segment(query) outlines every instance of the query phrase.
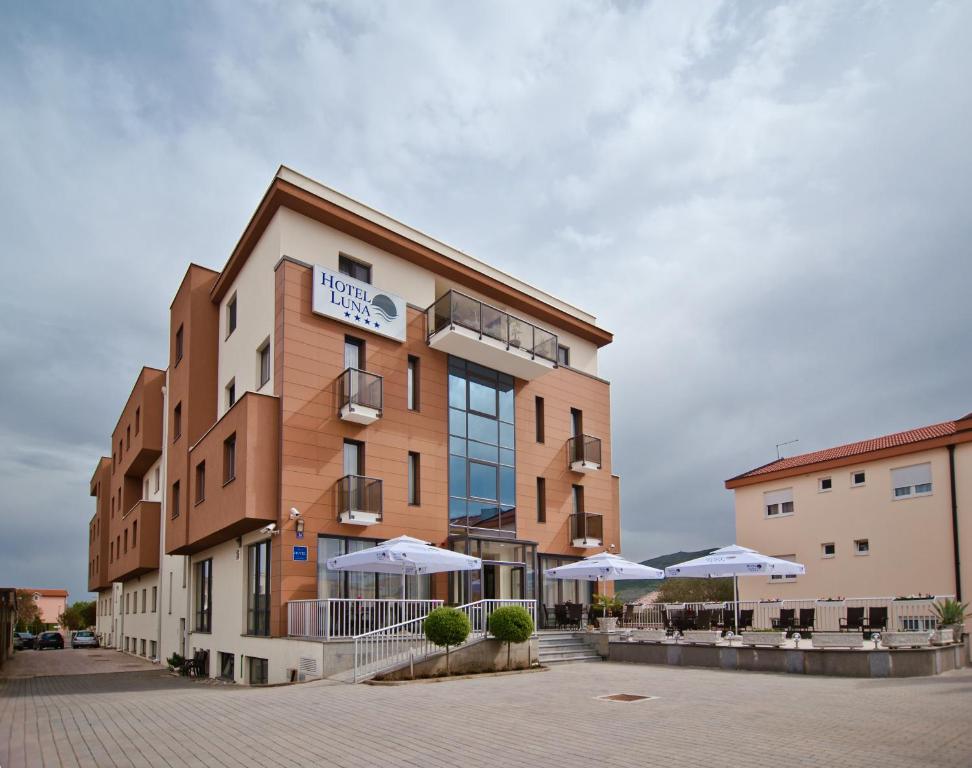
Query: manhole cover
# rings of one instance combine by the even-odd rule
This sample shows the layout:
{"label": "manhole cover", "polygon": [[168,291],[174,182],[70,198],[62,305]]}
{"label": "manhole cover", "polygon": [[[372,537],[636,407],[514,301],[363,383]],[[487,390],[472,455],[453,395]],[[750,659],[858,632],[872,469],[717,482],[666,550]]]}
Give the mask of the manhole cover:
{"label": "manhole cover", "polygon": [[597,697],[599,699],[627,703],[646,700],[657,698],[648,696],[622,693],[614,694]]}

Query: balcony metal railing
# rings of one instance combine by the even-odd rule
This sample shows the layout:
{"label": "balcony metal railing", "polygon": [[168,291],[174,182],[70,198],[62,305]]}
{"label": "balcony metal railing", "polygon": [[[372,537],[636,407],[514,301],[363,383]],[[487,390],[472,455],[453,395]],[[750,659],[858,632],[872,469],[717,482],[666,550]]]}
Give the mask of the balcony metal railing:
{"label": "balcony metal railing", "polygon": [[596,464],[598,469],[602,467],[601,454],[601,439],[584,434],[574,436],[568,439],[567,443],[568,461],[568,467],[577,462],[587,462]]}
{"label": "balcony metal railing", "polygon": [[426,310],[429,339],[444,328],[459,326],[506,345],[507,349],[518,349],[552,363],[557,362],[558,337],[554,334],[492,306],[454,290],[449,290]]}
{"label": "balcony metal railing", "polygon": [[443,600],[421,599],[402,600],[398,599],[327,598],[314,600],[296,600],[288,602],[288,635],[292,637],[311,638],[328,640],[349,638],[403,622],[425,617],[431,610],[442,605]]}
{"label": "balcony metal railing", "polygon": [[379,479],[356,475],[347,475],[338,480],[337,495],[337,503],[338,519],[343,514],[354,512],[361,512],[376,515],[379,523],[382,519],[382,481]]}
{"label": "balcony metal railing", "polygon": [[348,368],[340,375],[339,410],[347,406],[353,410],[358,406],[373,409],[380,413],[383,405],[383,378],[378,375],[354,368]]}
{"label": "balcony metal railing", "polygon": [[603,515],[595,513],[572,513],[570,516],[570,537],[572,541],[579,539],[595,539],[603,542]]}

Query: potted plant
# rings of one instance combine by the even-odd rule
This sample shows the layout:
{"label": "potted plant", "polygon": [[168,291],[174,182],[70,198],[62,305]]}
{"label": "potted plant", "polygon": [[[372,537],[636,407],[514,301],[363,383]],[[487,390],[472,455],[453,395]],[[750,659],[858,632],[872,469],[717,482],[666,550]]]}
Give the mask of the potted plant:
{"label": "potted plant", "polygon": [[961,642],[964,628],[964,621],[969,615],[967,611],[968,603],[960,603],[956,600],[949,598],[932,604],[932,608],[938,618],[941,629],[952,629],[952,637],[954,642]]}
{"label": "potted plant", "polygon": [[426,618],[423,627],[426,638],[434,644],[446,648],[446,675],[451,675],[450,654],[450,647],[463,643],[471,632],[471,626],[468,616],[457,608],[439,607],[430,612]]}
{"label": "potted plant", "polygon": [[594,603],[591,609],[591,613],[598,618],[598,624],[601,631],[606,632],[616,631],[618,618],[623,614],[623,602],[615,596],[597,594],[594,598]]}

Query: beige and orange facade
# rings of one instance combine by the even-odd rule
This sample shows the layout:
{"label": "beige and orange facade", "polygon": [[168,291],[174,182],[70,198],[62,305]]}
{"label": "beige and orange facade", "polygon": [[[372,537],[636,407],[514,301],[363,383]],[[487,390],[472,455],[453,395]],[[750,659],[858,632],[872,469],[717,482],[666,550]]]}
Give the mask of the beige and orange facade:
{"label": "beige and orange facade", "polygon": [[957,595],[966,601],[972,594],[972,413],[955,420],[812,453],[781,459],[727,480],[725,486],[735,492],[736,541],[761,552],[804,563],[806,575],[781,579],[740,579],[741,599],[789,599],[853,597],[902,597],[916,595]]}
{"label": "beige and orange facade", "polygon": [[328,572],[324,559],[404,534],[482,557],[484,570],[454,577],[408,578],[408,598],[461,602],[491,598],[535,599],[542,606],[584,597],[573,582],[543,582],[542,569],[600,551],[620,551],[619,479],[611,473],[610,386],[598,376],[598,351],[612,340],[594,317],[286,168],[279,169],[222,272],[191,264],[170,307],[169,361],[165,370],[143,368],[112,436],[112,455],[99,460],[90,488],[98,503],[90,529],[89,587],[99,593],[99,634],[114,646],[152,655],[209,651],[210,673],[243,682],[281,682],[307,651],[307,641],[288,638],[288,603],[298,600],[398,597],[398,580]]}

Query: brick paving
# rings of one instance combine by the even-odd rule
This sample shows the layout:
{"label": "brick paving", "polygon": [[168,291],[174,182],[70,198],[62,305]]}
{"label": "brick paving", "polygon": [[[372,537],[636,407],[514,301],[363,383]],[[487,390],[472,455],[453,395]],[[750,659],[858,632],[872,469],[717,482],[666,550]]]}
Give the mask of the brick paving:
{"label": "brick paving", "polygon": [[71,675],[151,670],[160,668],[148,660],[112,649],[73,649],[69,647],[64,649],[29,650],[19,651],[0,669],[0,679],[7,677],[32,677],[54,675]]}
{"label": "brick paving", "polygon": [[[421,768],[607,764],[620,767],[747,766],[970,766],[972,761],[972,669],[933,678],[898,680],[864,680],[598,663],[561,665],[544,672],[397,686],[355,686],[331,682],[256,689],[184,681],[160,671],[0,680],[0,767],[26,766],[369,766],[383,764]],[[595,697],[618,692],[659,697],[633,703],[606,702]]]}

